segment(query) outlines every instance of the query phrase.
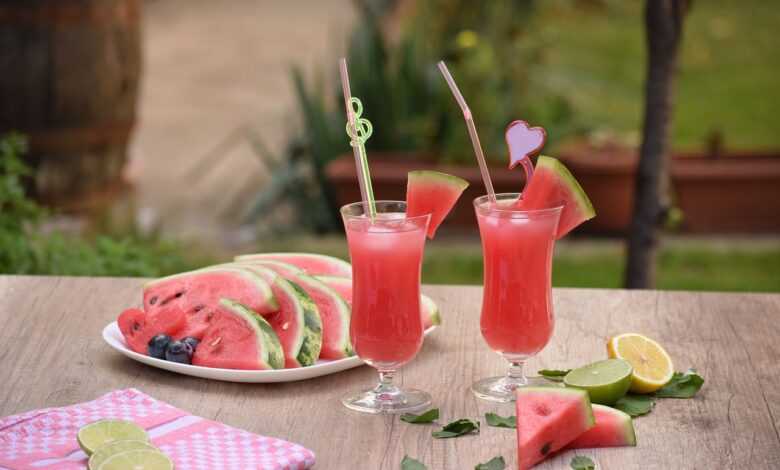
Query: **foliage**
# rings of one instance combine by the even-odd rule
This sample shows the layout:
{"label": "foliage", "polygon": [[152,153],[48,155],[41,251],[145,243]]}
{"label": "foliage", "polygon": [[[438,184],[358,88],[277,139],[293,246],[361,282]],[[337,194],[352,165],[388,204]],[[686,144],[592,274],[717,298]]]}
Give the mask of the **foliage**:
{"label": "foliage", "polygon": [[0,273],[68,275],[115,276],[143,276],[152,277],[194,268],[197,264],[184,257],[182,248],[173,243],[132,233],[118,237],[98,236],[91,240],[56,232],[48,232],[42,227],[47,215],[46,211],[25,195],[23,178],[31,174],[21,158],[26,148],[24,137],[16,134],[9,134],[0,139]]}

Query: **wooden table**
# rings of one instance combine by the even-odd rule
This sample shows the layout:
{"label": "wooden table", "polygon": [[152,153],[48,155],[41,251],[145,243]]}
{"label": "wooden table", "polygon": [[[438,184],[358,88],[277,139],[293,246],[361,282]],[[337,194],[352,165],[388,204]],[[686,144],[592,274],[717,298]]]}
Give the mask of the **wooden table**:
{"label": "wooden table", "polygon": [[[441,440],[431,439],[431,426],[403,424],[397,417],[367,416],[345,410],[338,400],[344,393],[374,384],[375,371],[367,366],[304,382],[262,385],[226,383],[187,377],[145,366],[119,355],[102,342],[100,330],[124,308],[141,303],[139,279],[0,276],[0,417],[36,408],[65,405],[89,400],[115,389],[132,387],[198,415],[262,434],[283,437],[316,451],[318,469],[397,469],[405,453],[426,463],[430,469],[468,469],[497,455],[504,455],[510,469],[516,466],[515,433],[483,425],[481,435]],[[651,414],[635,420],[638,447],[577,451],[598,461],[602,469],[780,469],[780,295],[569,289],[556,289],[554,295],[557,320],[555,336],[540,357],[530,362],[531,369],[579,365],[605,357],[605,339],[612,334],[631,331],[644,332],[666,346],[680,370],[695,365],[707,381],[695,400],[661,400]],[[504,363],[483,344],[478,327],[481,288],[456,286],[424,286],[424,291],[440,304],[445,324],[428,338],[419,356],[398,375],[399,383],[431,391],[444,421],[465,417],[478,418],[488,411],[510,414],[513,407],[486,404],[474,398],[468,388],[475,379],[504,372]],[[538,467],[542,469],[566,469],[574,453],[568,452]]]}

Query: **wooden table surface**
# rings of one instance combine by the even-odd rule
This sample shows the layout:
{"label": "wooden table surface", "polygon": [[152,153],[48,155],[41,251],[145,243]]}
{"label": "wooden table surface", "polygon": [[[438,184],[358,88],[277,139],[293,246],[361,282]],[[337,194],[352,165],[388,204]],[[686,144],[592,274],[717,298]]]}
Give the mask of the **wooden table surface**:
{"label": "wooden table surface", "polygon": [[[405,453],[422,461],[431,469],[468,469],[497,455],[504,455],[509,469],[516,468],[515,432],[483,425],[481,435],[439,440],[432,439],[430,425],[409,425],[392,416],[367,416],[346,410],[338,401],[344,393],[374,384],[375,371],[367,366],[303,382],[276,384],[237,384],[187,377],[149,367],[119,355],[103,342],[100,331],[126,307],[140,304],[140,279],[0,276],[0,417],[38,408],[65,405],[90,400],[112,390],[131,386],[192,413],[265,435],[281,437],[305,445],[317,454],[317,469],[398,469]],[[638,447],[576,451],[594,458],[602,469],[780,469],[780,295],[572,289],[555,289],[554,300],[557,321],[554,339],[530,365],[532,371],[542,367],[565,368],[605,358],[605,338],[616,333],[634,331],[645,333],[665,345],[680,370],[694,365],[707,381],[695,400],[661,400],[652,413],[635,420]],[[475,379],[504,372],[502,360],[485,346],[478,329],[481,288],[457,286],[426,286],[422,289],[442,307],[444,325],[427,338],[419,356],[398,374],[399,383],[431,392],[445,422],[463,417],[481,418],[488,410],[510,415],[512,406],[486,404],[474,398],[468,388]],[[537,467],[541,469],[566,469],[574,453],[569,451]]]}

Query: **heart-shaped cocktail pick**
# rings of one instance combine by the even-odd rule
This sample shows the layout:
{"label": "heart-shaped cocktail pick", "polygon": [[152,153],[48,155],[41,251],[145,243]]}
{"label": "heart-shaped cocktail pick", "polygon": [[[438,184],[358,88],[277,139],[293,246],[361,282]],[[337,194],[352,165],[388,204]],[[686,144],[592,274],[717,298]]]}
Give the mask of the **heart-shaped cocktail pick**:
{"label": "heart-shaped cocktail pick", "polygon": [[516,120],[509,124],[505,133],[506,141],[509,149],[510,157],[509,169],[512,169],[525,160],[530,163],[530,157],[538,154],[541,150],[546,140],[546,131],[541,127],[530,127],[527,122],[520,120]]}

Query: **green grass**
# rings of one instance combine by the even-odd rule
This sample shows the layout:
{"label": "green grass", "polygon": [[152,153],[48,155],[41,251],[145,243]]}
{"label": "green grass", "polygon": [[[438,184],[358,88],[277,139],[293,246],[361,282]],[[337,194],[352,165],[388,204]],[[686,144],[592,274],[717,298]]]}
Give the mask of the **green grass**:
{"label": "green grass", "polygon": [[[730,148],[779,148],[780,144],[776,111],[780,105],[780,88],[776,85],[780,72],[780,37],[776,30],[780,20],[780,3],[760,0],[745,0],[738,2],[723,0],[693,1],[693,8],[687,19],[682,48],[672,137],[676,148],[700,148],[713,130],[723,132],[725,145]],[[557,2],[540,3],[542,16],[539,31],[549,42],[545,80],[572,98],[577,113],[593,127],[613,130],[631,140],[637,140],[641,122],[645,65],[645,50],[642,2],[614,2],[607,8],[584,12],[580,9],[560,8]]]}
{"label": "green grass", "polygon": [[[677,240],[669,243],[660,255],[657,287],[661,289],[681,290],[780,292],[780,244],[745,241],[717,242]],[[560,287],[586,287],[619,288],[622,282],[623,258],[621,245],[616,242],[589,243],[563,243],[556,248],[553,270],[553,285]],[[456,242],[437,239],[427,245],[423,270],[423,282],[433,284],[482,284],[482,260],[479,242]],[[257,247],[257,251],[313,251],[347,258],[346,242],[342,239],[335,237],[326,239],[294,239],[266,242]]]}

